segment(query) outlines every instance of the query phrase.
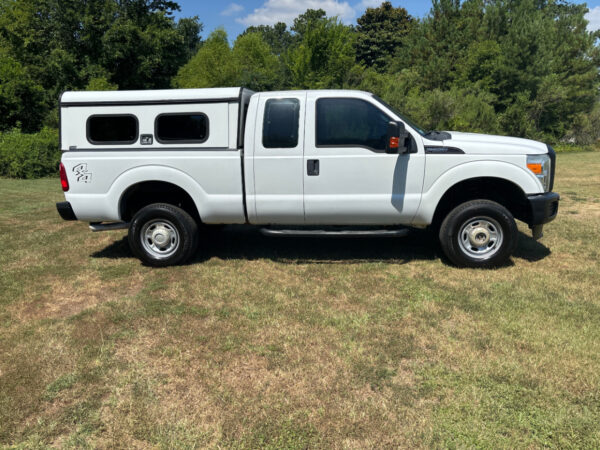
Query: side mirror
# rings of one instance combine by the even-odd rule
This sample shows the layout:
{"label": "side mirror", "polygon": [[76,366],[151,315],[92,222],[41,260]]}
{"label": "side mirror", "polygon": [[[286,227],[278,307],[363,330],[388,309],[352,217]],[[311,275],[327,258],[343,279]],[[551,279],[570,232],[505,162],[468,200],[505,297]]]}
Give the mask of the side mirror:
{"label": "side mirror", "polygon": [[395,154],[402,154],[407,152],[406,141],[409,135],[405,128],[404,123],[391,121],[388,123],[387,136],[386,149],[386,153]]}

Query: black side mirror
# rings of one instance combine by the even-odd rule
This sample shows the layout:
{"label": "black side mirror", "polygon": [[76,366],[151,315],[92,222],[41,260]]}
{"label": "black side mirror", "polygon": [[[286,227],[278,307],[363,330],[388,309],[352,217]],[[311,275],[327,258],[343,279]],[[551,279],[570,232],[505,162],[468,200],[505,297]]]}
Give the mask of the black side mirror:
{"label": "black side mirror", "polygon": [[391,121],[388,123],[387,136],[386,149],[386,153],[394,154],[398,153],[399,154],[407,153],[408,149],[406,145],[406,141],[409,135],[410,134],[406,131],[404,123]]}

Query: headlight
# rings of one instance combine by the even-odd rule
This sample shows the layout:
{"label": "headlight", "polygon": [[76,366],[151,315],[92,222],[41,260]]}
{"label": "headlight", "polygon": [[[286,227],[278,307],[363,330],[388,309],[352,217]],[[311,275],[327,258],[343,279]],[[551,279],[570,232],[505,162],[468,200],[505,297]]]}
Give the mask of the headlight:
{"label": "headlight", "polygon": [[551,168],[551,162],[550,158],[548,154],[541,155],[527,155],[527,166],[536,176],[541,182],[545,192],[548,192],[550,188]]}

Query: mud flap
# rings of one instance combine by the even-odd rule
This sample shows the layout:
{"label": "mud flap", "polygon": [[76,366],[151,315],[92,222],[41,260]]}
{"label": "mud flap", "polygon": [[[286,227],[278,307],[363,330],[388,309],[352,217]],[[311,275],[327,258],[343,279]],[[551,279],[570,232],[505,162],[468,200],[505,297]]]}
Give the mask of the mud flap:
{"label": "mud flap", "polygon": [[538,225],[531,227],[533,239],[537,241],[543,237],[543,225]]}

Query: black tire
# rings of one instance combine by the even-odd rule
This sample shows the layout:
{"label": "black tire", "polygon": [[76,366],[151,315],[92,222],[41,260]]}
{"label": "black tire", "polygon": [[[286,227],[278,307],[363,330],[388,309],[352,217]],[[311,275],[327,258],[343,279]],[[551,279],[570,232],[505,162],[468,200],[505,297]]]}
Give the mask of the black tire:
{"label": "black tire", "polygon": [[[144,264],[155,267],[162,267],[183,264],[196,252],[198,244],[198,224],[187,212],[173,205],[164,203],[157,203],[146,206],[136,213],[130,225],[128,239],[131,250]],[[147,237],[149,233],[151,237]]]}
{"label": "black tire", "polygon": [[503,206],[495,202],[487,200],[474,200],[462,204],[453,209],[443,220],[439,233],[440,244],[445,254],[453,264],[459,267],[484,268],[495,267],[506,263],[514,251],[518,241],[518,230],[513,215]]}

